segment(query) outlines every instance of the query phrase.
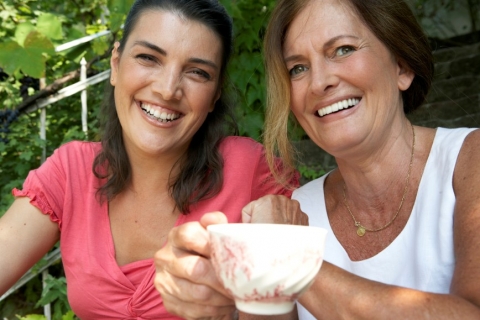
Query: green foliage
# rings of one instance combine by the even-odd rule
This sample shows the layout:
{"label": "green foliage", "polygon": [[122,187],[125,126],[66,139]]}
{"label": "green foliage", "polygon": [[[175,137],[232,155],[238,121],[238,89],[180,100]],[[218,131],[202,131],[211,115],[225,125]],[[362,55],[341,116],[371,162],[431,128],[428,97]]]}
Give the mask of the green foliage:
{"label": "green foliage", "polygon": [[[72,311],[71,310],[62,315],[59,316],[54,314],[52,318],[55,319],[68,320],[72,320],[77,319]],[[46,320],[46,317],[42,315],[35,314],[31,314],[23,317],[18,316],[17,318],[20,320]]]}
{"label": "green foliage", "polygon": [[36,306],[43,306],[50,303],[54,303],[53,308],[52,318],[57,319],[62,319],[64,314],[70,311],[70,307],[67,298],[66,285],[66,281],[65,277],[55,278],[48,274],[45,281],[46,285],[43,290],[41,297],[41,299],[37,302]]}
{"label": "green foliage", "polygon": [[244,0],[233,1],[229,0],[221,0],[233,18],[234,24],[234,34],[235,40],[234,55],[228,71],[239,99],[237,107],[237,117],[240,129],[240,134],[259,140],[263,131],[265,96],[265,76],[262,57],[262,41],[269,15],[274,6],[275,0],[256,0],[258,1]]}
{"label": "green foliage", "polygon": [[[108,11],[106,0],[94,0],[82,1],[81,7],[74,1],[58,1],[8,0],[0,3],[0,71],[4,72],[0,79],[0,97],[2,104],[0,110],[13,109],[23,101],[20,95],[23,77],[28,76],[35,78],[44,77],[48,85],[73,70],[78,69],[80,59],[84,56],[88,61],[103,54],[110,49],[113,37],[105,37],[60,53],[55,53],[54,46],[109,28],[109,23],[102,24],[101,15]],[[46,141],[41,140],[39,134],[39,111],[28,114],[23,114],[10,125],[8,134],[0,132],[0,139],[8,139],[7,143],[0,141],[0,217],[14,201],[10,191],[14,188],[20,188],[29,171],[38,167],[41,163],[42,149],[46,146],[46,156],[50,155],[59,145],[71,140],[90,140],[94,138],[98,130],[96,118],[104,86],[100,84],[89,88],[88,97],[89,110],[88,114],[89,130],[87,137],[81,128],[81,105],[79,95],[64,99],[47,108],[46,125],[47,123]],[[65,278],[50,277],[41,296],[42,288],[40,280],[36,277],[7,299],[0,302],[2,316],[23,319],[45,319],[38,314],[43,304],[52,303],[53,319],[74,319],[66,298]],[[102,71],[108,69],[108,59],[103,59],[93,64],[91,72]],[[35,89],[31,85],[24,91],[32,95]],[[39,268],[42,262],[35,267]]]}
{"label": "green foliage", "polygon": [[318,178],[322,176],[326,173],[324,169],[320,166],[313,167],[302,164],[298,166],[298,170],[302,178],[303,178],[308,181],[310,181]]}

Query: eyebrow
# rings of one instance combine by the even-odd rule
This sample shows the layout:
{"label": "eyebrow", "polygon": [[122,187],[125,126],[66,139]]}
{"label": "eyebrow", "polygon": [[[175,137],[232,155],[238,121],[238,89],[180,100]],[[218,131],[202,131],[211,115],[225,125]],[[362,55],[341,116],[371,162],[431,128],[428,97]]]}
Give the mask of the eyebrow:
{"label": "eyebrow", "polygon": [[160,54],[160,55],[167,56],[167,52],[161,48],[147,41],[135,41],[133,46],[138,45],[145,47],[146,47]]}
{"label": "eyebrow", "polygon": [[[323,45],[323,49],[325,50],[326,48],[330,47],[336,42],[341,39],[346,38],[350,38],[358,40],[359,39],[357,36],[349,35],[339,35],[334,37],[329,40]],[[302,58],[302,55],[293,55],[285,58],[284,61],[286,63],[293,61],[298,60]]]}
{"label": "eyebrow", "polygon": [[357,36],[351,35],[340,35],[332,38],[323,45],[323,48],[326,49],[326,48],[331,46],[337,41],[344,38],[350,38],[358,40],[359,38]]}
{"label": "eyebrow", "polygon": [[[167,56],[167,52],[163,49],[154,44],[151,43],[147,41],[135,41],[133,46],[137,45],[141,46],[146,47],[154,51],[163,56]],[[211,67],[217,70],[219,69],[218,65],[213,62],[213,61],[200,58],[197,58],[193,57],[187,60],[192,63],[194,63],[203,64]]]}

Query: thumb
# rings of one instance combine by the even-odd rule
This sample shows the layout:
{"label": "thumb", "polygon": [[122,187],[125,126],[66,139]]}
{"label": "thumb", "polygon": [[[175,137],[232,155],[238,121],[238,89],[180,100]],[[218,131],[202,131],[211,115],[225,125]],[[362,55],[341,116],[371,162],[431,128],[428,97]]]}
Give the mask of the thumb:
{"label": "thumb", "polygon": [[245,206],[242,210],[242,222],[245,223],[251,223],[252,219],[252,216],[255,204],[253,203],[255,202],[251,202]]}

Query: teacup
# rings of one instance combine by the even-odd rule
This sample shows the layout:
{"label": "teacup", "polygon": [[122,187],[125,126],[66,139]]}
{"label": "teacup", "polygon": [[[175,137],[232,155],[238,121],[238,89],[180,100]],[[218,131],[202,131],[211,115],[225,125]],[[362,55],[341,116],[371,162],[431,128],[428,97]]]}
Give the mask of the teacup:
{"label": "teacup", "polygon": [[247,313],[261,315],[274,315],[287,313],[293,310],[295,301],[309,286],[322,265],[326,230],[316,227],[275,224],[248,224],[234,223],[211,225],[207,227],[209,233],[212,252],[211,259],[217,275],[225,288],[231,293],[234,298],[237,309]]}

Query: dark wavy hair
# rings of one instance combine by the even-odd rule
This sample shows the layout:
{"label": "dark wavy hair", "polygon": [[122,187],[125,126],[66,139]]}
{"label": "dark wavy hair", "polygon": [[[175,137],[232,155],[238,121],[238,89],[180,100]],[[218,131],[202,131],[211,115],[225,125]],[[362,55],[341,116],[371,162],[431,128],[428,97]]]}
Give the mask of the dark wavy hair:
{"label": "dark wavy hair", "polygon": [[[193,137],[186,154],[174,165],[180,167],[179,176],[173,177],[170,187],[171,195],[177,206],[184,214],[188,213],[191,205],[201,200],[213,197],[221,190],[223,183],[223,159],[218,149],[220,141],[229,134],[237,134],[238,130],[233,113],[231,100],[227,96],[227,89],[223,89],[220,98],[216,101],[214,110],[209,113],[205,121]],[[232,52],[233,35],[232,30],[232,20],[221,4],[216,0],[137,0],[132,6],[124,24],[123,35],[118,51],[122,51],[130,35],[143,13],[153,10],[161,10],[175,13],[187,19],[202,23],[213,31],[220,38],[222,45],[222,58],[220,80],[220,85],[225,88],[227,83],[226,68]],[[96,177],[108,180],[96,191],[103,202],[104,198],[109,201],[122,192],[131,178],[131,168],[122,138],[122,128],[117,115],[114,97],[114,88],[108,82],[105,97],[100,114],[100,129],[102,150],[96,157],[93,164],[93,171]]]}

